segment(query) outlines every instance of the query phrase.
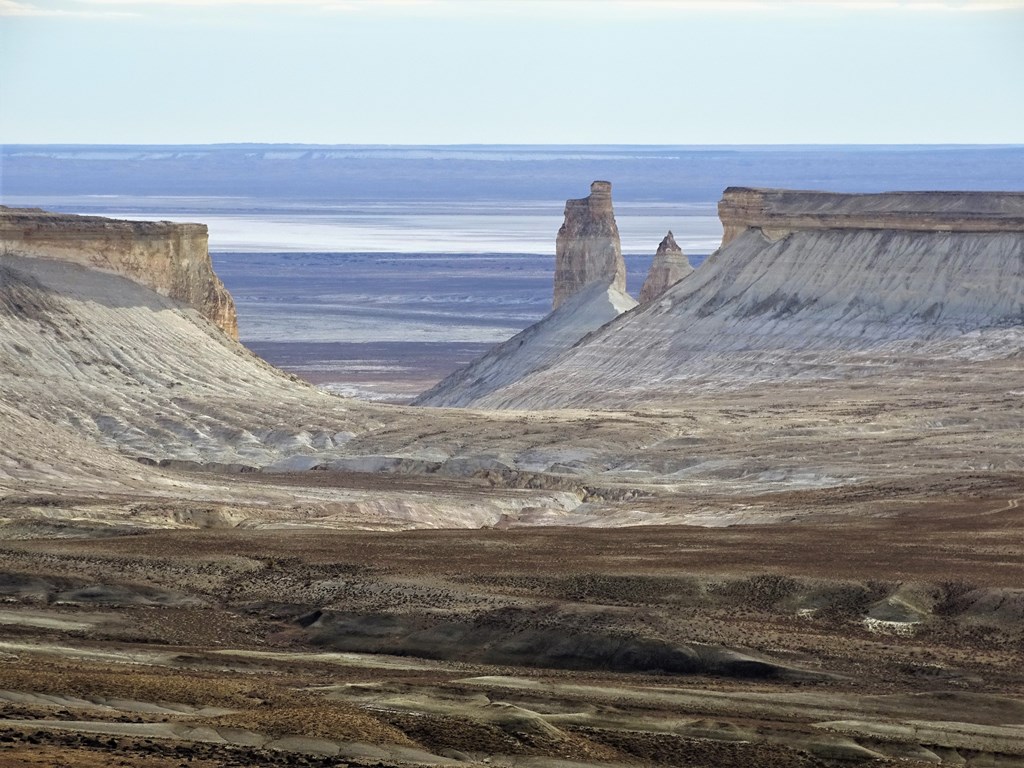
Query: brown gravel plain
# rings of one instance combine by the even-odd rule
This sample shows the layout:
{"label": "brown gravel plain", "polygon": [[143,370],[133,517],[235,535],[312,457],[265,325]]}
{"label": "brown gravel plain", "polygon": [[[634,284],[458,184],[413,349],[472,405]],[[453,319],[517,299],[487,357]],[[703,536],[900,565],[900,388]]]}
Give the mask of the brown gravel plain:
{"label": "brown gravel plain", "polygon": [[[1021,765],[1024,760],[1024,590],[1020,581],[1024,528],[1019,509],[1024,480],[1009,473],[767,494],[749,500],[781,514],[814,508],[817,514],[786,525],[421,531],[193,530],[4,541],[0,554],[0,764],[7,766],[164,766],[645,765],[658,766]],[[326,472],[291,476],[295,484],[344,482]],[[403,479],[375,477],[363,481],[401,487]],[[869,502],[876,514],[857,514]]]}

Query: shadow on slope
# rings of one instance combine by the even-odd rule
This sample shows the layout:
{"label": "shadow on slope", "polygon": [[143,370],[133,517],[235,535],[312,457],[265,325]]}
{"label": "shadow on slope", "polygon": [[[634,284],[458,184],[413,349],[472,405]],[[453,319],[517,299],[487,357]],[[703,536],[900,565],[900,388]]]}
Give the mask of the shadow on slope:
{"label": "shadow on slope", "polygon": [[396,655],[507,666],[523,666],[560,669],[679,674],[713,674],[744,678],[779,678],[808,679],[822,676],[721,646],[695,643],[677,644],[623,628],[617,616],[552,606],[529,609],[510,607],[481,612],[466,619],[442,619],[430,614],[360,613],[317,610],[296,620],[311,643],[336,650]]}

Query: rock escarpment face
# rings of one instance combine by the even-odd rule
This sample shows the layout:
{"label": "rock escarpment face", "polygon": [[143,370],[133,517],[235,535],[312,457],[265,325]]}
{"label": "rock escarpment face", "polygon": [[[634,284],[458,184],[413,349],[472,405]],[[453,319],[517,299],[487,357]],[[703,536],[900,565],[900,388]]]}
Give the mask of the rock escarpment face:
{"label": "rock escarpment face", "polygon": [[825,192],[731,187],[726,189],[718,207],[724,230],[723,247],[748,228],[760,229],[770,240],[778,240],[795,231],[830,229],[968,233],[977,232],[1024,232],[1024,192],[907,192],[860,194],[840,194]]}
{"label": "rock escarpment face", "polygon": [[589,197],[567,201],[564,221],[557,235],[553,309],[557,308],[566,299],[592,283],[599,282],[625,293],[625,267],[621,252],[619,233],[613,213],[610,181],[593,181]]}
{"label": "rock escarpment face", "polygon": [[206,225],[185,223],[121,221],[92,216],[80,216],[50,213],[37,209],[19,209],[0,206],[0,252],[37,258],[64,261],[123,276],[152,289],[162,295],[191,305],[233,339],[238,338],[236,309],[232,298],[214,271],[208,251],[208,234]]}
{"label": "rock escarpment face", "polygon": [[643,304],[658,298],[670,287],[692,272],[693,268],[679,246],[674,239],[673,233],[669,231],[658,247],[656,254],[642,288],[639,297],[639,302]]}

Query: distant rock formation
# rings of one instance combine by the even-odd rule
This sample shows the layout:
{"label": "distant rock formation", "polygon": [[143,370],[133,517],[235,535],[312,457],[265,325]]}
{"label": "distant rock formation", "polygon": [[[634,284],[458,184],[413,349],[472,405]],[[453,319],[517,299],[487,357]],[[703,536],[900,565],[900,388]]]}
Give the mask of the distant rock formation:
{"label": "distant rock formation", "polygon": [[234,340],[238,338],[236,309],[232,298],[214,271],[208,251],[208,230],[203,224],[114,220],[100,217],[50,213],[39,209],[23,209],[0,206],[0,253],[69,262],[126,277],[163,295],[192,306]]}
{"label": "distant rock formation", "polygon": [[566,201],[564,221],[557,235],[553,309],[557,309],[562,302],[591,283],[600,282],[624,293],[626,289],[625,267],[621,252],[620,239],[612,208],[611,183],[606,181],[594,181],[591,185],[591,193],[587,198]]}
{"label": "distant rock formation", "polygon": [[1024,342],[1024,193],[1001,192],[853,194],[729,188],[719,205],[726,241],[698,270],[666,291],[666,301],[651,301],[603,326],[543,368],[472,402],[474,408],[627,408],[639,403],[676,402],[697,390],[741,388],[763,382],[845,381],[849,380],[918,382],[943,376],[971,378],[972,366],[1018,365]]}
{"label": "distant rock formation", "polygon": [[567,201],[564,221],[557,235],[553,309],[549,315],[450,375],[415,400],[414,405],[453,407],[466,406],[555,362],[583,338],[638,304],[625,292],[625,267],[612,206],[610,181],[593,181],[588,198]]}
{"label": "distant rock formation", "polygon": [[693,268],[674,238],[673,233],[669,231],[659,246],[639,296],[639,302],[643,304],[653,300],[662,295],[667,289],[692,272]]}

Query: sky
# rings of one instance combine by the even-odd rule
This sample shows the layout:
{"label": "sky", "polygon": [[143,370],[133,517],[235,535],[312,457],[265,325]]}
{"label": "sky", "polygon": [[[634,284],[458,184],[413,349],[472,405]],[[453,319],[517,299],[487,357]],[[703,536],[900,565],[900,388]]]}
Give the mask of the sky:
{"label": "sky", "polygon": [[1024,0],[202,0],[0,0],[0,143],[165,144],[268,142],[335,144],[843,144],[909,143],[1024,144]]}

